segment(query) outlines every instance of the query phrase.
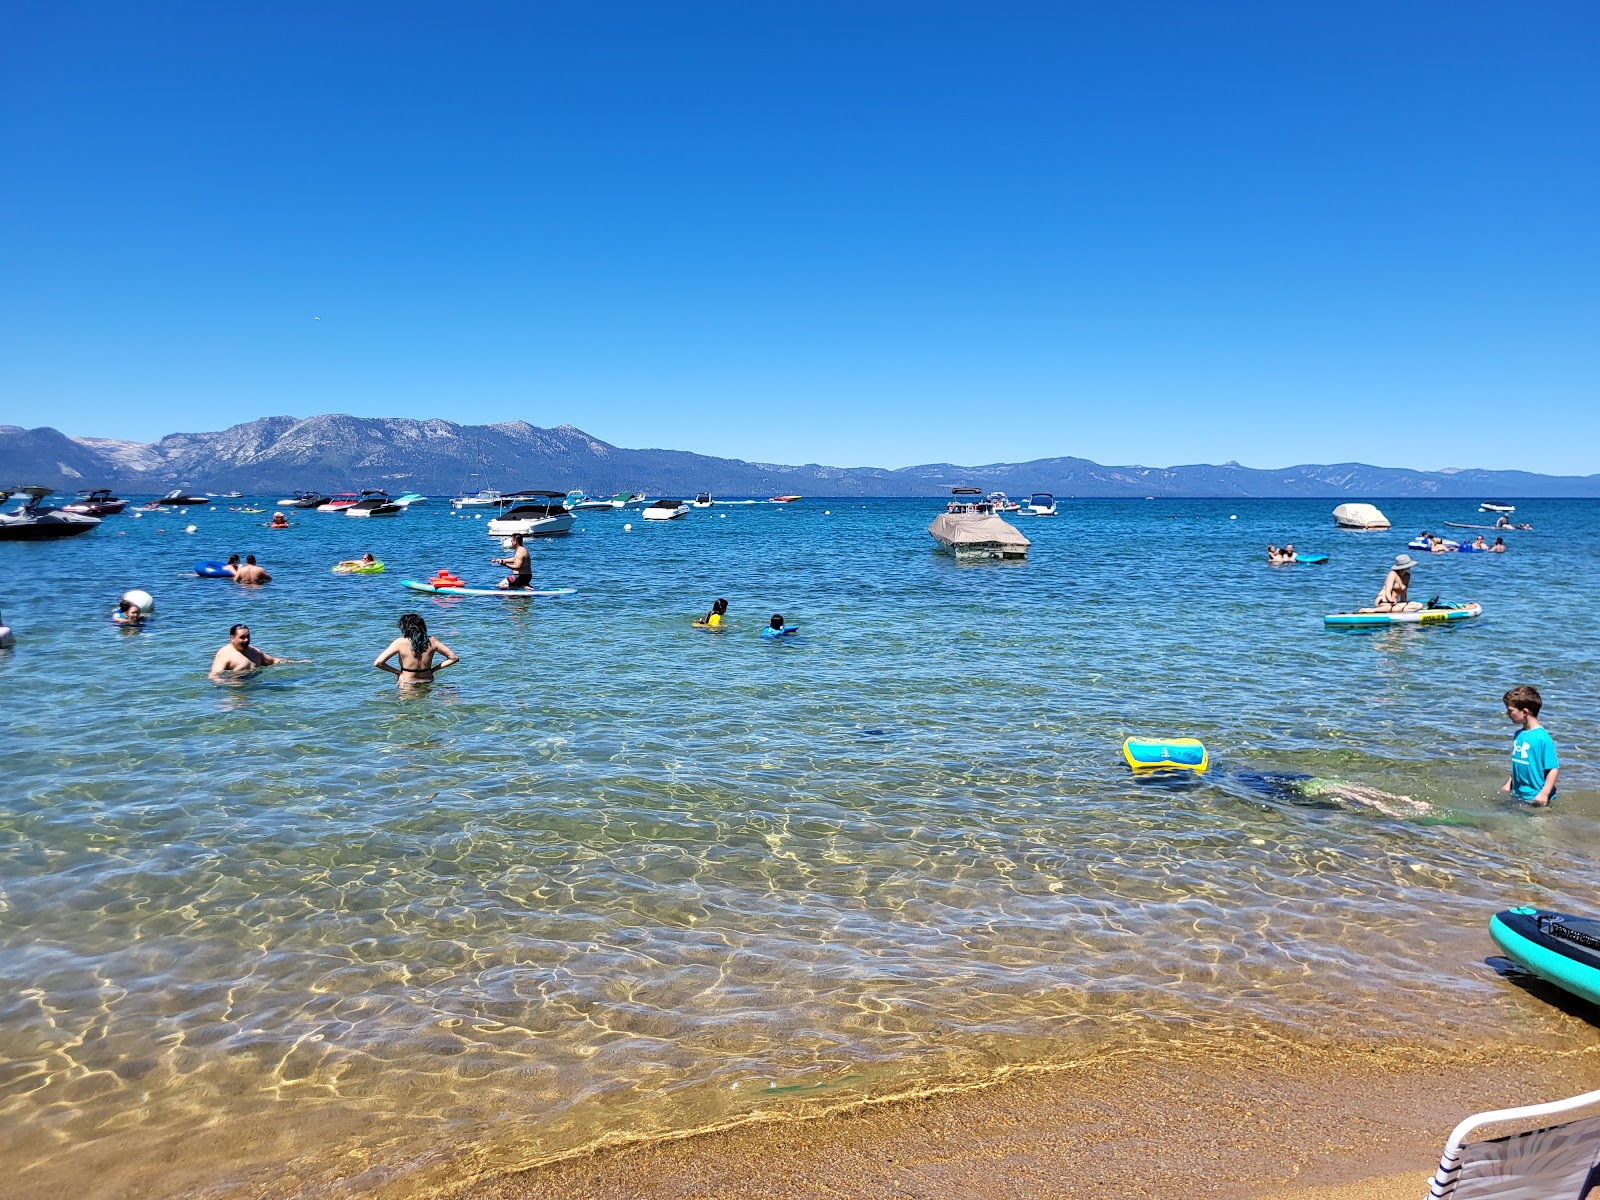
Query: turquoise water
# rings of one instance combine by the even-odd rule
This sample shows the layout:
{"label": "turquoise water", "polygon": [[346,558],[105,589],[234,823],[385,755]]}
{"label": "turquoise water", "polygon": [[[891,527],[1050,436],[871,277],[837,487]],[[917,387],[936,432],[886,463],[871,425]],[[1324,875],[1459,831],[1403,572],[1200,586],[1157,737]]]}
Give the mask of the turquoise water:
{"label": "turquoise water", "polygon": [[[227,510],[111,517],[90,536],[56,544],[0,544],[0,608],[18,643],[0,656],[6,787],[0,805],[0,1123],[13,1195],[244,1195],[423,1190],[442,1173],[508,1169],[611,1141],[924,1087],[1172,1036],[1360,1037],[1437,1044],[1552,1031],[1559,1015],[1488,969],[1487,915],[1514,900],[1591,910],[1600,799],[1588,762],[1597,737],[1596,502],[1527,501],[1509,554],[1424,557],[1413,594],[1483,602],[1484,617],[1447,628],[1326,632],[1321,615],[1371,600],[1392,557],[1419,528],[1477,519],[1469,502],[1383,501],[1392,533],[1336,531],[1327,501],[1064,501],[1058,519],[1014,519],[1035,544],[1028,563],[956,564],[924,532],[938,501],[810,500],[715,510],[656,525],[629,513],[585,514],[572,537],[532,545],[536,586],[578,586],[566,601],[443,600],[404,593],[398,581],[448,567],[478,583],[496,578],[482,523],[434,506],[385,522],[297,512],[287,533]],[[1555,811],[1528,813],[1498,796],[1511,736],[1498,696],[1518,681],[1538,684],[1566,766]],[[411,609],[463,658],[432,687],[404,695],[369,664]],[[1118,754],[1128,734],[1202,737],[1217,765],[1203,781],[1135,781]],[[269,653],[315,660],[219,686],[205,670],[235,620]],[[229,552],[256,552],[276,580],[258,591],[186,573]],[[135,585],[155,594],[158,615],[138,634],[108,623],[118,594]],[[1266,567],[1268,540],[1333,556],[1326,566]],[[383,576],[334,577],[330,564],[369,549],[389,564]],[[719,594],[731,600],[732,630],[713,637],[689,627]],[[1357,793],[1277,777],[1307,775],[1409,797],[1372,806]],[[756,636],[775,610],[803,633],[777,645]]]}

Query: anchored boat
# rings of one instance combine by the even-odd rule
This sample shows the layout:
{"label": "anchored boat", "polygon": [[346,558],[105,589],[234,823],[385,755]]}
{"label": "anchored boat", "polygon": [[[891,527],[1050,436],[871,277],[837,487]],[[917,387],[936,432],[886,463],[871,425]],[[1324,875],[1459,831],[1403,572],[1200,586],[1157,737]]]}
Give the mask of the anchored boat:
{"label": "anchored boat", "polygon": [[89,532],[98,527],[102,520],[98,517],[41,505],[41,500],[54,492],[49,487],[31,486],[12,490],[25,498],[24,503],[11,513],[0,513],[0,540],[39,540],[60,538]]}
{"label": "anchored boat", "polygon": [[960,558],[1020,559],[1026,557],[1031,543],[1025,536],[995,513],[993,505],[978,488],[958,487],[952,489],[952,496],[944,512],[935,517],[927,530],[937,542]]}
{"label": "anchored boat", "polygon": [[488,522],[487,531],[491,536],[504,537],[519,533],[525,537],[558,535],[568,533],[577,519],[566,503],[568,493],[548,490],[525,490],[507,495],[513,501],[512,506]]}

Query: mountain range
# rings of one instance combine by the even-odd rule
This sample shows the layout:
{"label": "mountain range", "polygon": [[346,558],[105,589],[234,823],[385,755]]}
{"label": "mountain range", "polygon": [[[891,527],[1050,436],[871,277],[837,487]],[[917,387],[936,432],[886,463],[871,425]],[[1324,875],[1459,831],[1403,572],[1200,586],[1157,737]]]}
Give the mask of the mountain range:
{"label": "mountain range", "polygon": [[783,493],[820,496],[915,496],[944,494],[952,486],[967,485],[1019,495],[1044,490],[1063,497],[1168,496],[1199,497],[1600,497],[1600,476],[1550,476],[1518,471],[1451,469],[1433,472],[1350,463],[1252,470],[1235,463],[1163,467],[1105,466],[1074,456],[972,466],[937,463],[896,469],[755,463],[672,450],[620,448],[567,424],[545,429],[520,421],[477,426],[438,421],[328,414],[309,418],[267,417],[211,433],[171,433],[153,444],[65,435],[54,429],[0,425],[0,485],[44,485],[63,492],[101,486],[134,493],[157,493],[180,487],[198,491],[236,490],[254,495],[305,489],[341,491],[366,487],[440,495],[481,488],[580,488],[597,495],[626,490],[666,495],[762,496]]}

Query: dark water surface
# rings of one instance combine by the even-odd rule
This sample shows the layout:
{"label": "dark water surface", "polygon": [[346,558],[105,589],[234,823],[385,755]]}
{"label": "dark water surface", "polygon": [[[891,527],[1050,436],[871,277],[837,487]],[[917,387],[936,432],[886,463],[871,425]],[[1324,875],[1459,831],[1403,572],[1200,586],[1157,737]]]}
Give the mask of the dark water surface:
{"label": "dark water surface", "polygon": [[[1063,501],[1059,518],[1014,520],[1036,543],[1028,563],[957,565],[924,532],[938,501],[813,500],[715,509],[659,526],[628,512],[583,515],[572,537],[533,545],[536,585],[581,588],[564,601],[444,600],[406,594],[398,581],[448,567],[478,583],[496,578],[482,522],[433,506],[387,522],[297,512],[287,533],[225,509],[112,517],[91,536],[56,544],[0,544],[0,608],[19,641],[0,656],[5,768],[0,817],[0,1127],[10,1195],[245,1195],[424,1186],[442,1170],[507,1169],[616,1139],[978,1076],[1016,1064],[1146,1041],[1174,1028],[1445,1043],[1545,1029],[1546,1007],[1488,969],[1487,915],[1513,901],[1592,910],[1600,796],[1596,786],[1599,502],[1526,501],[1510,554],[1423,557],[1413,593],[1484,603],[1484,617],[1447,628],[1325,632],[1321,615],[1371,600],[1392,557],[1420,527],[1480,519],[1466,501],[1383,501],[1393,533],[1337,531],[1325,501]],[[1538,684],[1565,765],[1556,809],[1531,813],[1499,796],[1511,733],[1498,696],[1520,681]],[[369,664],[411,609],[464,660],[431,688],[406,696]],[[1198,782],[1139,782],[1120,763],[1127,734],[1203,737],[1217,766]],[[316,661],[217,686],[205,670],[235,620],[268,652]],[[185,573],[231,551],[258,553],[276,580],[257,592]],[[121,590],[153,592],[158,614],[144,632],[123,634],[107,620]],[[1327,566],[1266,567],[1266,541],[1332,555]],[[382,576],[334,577],[330,564],[369,549],[389,564]],[[733,629],[712,637],[689,625],[719,595],[730,599]],[[779,645],[756,636],[775,610],[803,633]]]}

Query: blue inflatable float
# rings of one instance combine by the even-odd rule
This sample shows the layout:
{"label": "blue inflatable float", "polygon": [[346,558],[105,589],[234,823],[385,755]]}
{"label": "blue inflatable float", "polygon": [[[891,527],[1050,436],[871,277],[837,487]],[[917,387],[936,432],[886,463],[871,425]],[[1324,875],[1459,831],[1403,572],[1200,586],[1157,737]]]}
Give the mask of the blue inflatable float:
{"label": "blue inflatable float", "polygon": [[195,575],[204,578],[232,578],[232,573],[223,562],[209,560],[195,563]]}

